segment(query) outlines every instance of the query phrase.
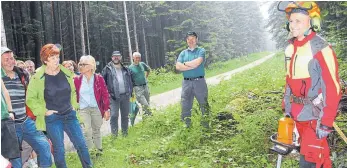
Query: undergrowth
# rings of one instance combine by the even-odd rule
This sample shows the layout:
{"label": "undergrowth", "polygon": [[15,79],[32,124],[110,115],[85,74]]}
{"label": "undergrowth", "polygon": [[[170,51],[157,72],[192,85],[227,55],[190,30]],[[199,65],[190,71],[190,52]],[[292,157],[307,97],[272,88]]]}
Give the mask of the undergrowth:
{"label": "undergrowth", "polygon": [[[181,82],[184,76],[180,73],[176,73],[172,71],[168,71],[166,68],[157,68],[159,69],[152,70],[148,78],[149,87],[151,95],[155,95],[167,91],[181,87]],[[242,66],[250,63],[270,54],[270,52],[260,52],[262,53],[257,53],[249,54],[248,56],[244,56],[239,58],[235,58],[228,61],[222,62],[216,62],[211,64],[205,71],[206,72],[205,77],[209,77],[233,70]]]}
{"label": "undergrowth", "polygon": [[[103,146],[104,152],[102,156],[97,158],[93,156],[93,163],[95,168],[158,167],[165,167],[167,168],[176,167],[216,168],[233,167],[252,168],[275,167],[277,154],[271,153],[269,149],[272,145],[269,138],[277,129],[277,121],[282,115],[281,102],[284,83],[283,53],[279,53],[273,58],[262,64],[254,68],[235,75],[230,80],[222,81],[219,85],[215,86],[209,87],[209,102],[211,109],[211,130],[203,129],[200,125],[201,113],[195,101],[192,112],[192,128],[186,129],[180,119],[180,104],[172,105],[162,110],[154,111],[154,116],[143,121],[130,128],[128,138],[119,137],[115,139],[110,136],[103,137]],[[69,167],[81,167],[77,154],[67,154],[67,163]],[[284,157],[282,167],[298,167],[298,163],[297,158]],[[337,158],[334,162],[335,165],[342,164],[345,157],[341,153],[337,153]],[[337,146],[343,146],[341,140],[336,139]]]}

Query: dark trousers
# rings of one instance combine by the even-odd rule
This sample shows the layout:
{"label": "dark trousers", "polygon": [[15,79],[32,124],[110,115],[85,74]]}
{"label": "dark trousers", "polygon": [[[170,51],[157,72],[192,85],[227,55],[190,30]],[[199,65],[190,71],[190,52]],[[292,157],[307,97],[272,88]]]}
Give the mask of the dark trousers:
{"label": "dark trousers", "polygon": [[115,99],[110,99],[110,106],[111,116],[110,120],[111,132],[112,134],[117,136],[118,134],[118,122],[119,112],[120,110],[121,118],[121,127],[123,135],[127,136],[128,128],[129,117],[130,107],[130,96],[125,94],[121,94],[119,99],[113,100]]}
{"label": "dark trousers", "polygon": [[191,123],[191,114],[193,103],[194,97],[196,98],[199,104],[200,109],[202,113],[203,119],[203,123],[202,123],[204,127],[208,127],[209,125],[205,118],[209,116],[209,107],[207,99],[208,99],[208,91],[206,82],[204,78],[199,78],[195,80],[183,80],[182,84],[181,103],[182,112],[181,115],[181,119],[186,123],[187,127],[190,127]]}

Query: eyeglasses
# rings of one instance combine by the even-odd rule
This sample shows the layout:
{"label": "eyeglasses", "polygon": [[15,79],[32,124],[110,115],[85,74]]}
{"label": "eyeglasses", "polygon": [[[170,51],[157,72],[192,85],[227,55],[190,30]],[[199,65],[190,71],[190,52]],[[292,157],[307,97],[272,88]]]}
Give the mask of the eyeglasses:
{"label": "eyeglasses", "polygon": [[91,64],[89,64],[81,63],[77,64],[81,67],[85,67],[86,66]]}

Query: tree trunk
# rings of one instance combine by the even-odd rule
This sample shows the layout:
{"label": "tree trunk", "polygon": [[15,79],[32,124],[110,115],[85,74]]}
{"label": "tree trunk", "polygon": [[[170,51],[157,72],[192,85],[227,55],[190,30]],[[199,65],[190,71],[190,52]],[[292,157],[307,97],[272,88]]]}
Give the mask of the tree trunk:
{"label": "tree trunk", "polygon": [[133,21],[134,31],[134,35],[135,41],[136,51],[139,52],[139,48],[137,36],[136,20],[135,18],[134,3],[136,2],[131,2],[132,4],[132,11]]}
{"label": "tree trunk", "polygon": [[19,52],[17,52],[18,56],[22,57],[26,55],[25,53],[27,52],[25,44],[26,44],[26,40],[24,36],[25,36],[26,30],[27,29],[23,28],[23,25],[25,25],[25,22],[22,10],[22,5],[21,3],[23,2],[17,1],[18,5],[17,8],[18,6],[17,10],[18,8],[20,17],[19,21],[21,22],[19,22],[21,30],[20,28],[20,32],[21,42],[20,40],[21,47],[20,45],[21,49],[20,48]]}
{"label": "tree trunk", "polygon": [[52,38],[53,43],[56,42],[56,37],[55,22],[54,8],[54,4],[52,0],[51,2],[51,20],[52,28],[53,34],[52,32],[53,40]]}
{"label": "tree trunk", "polygon": [[88,55],[90,55],[90,48],[89,37],[88,22],[88,7],[89,1],[88,3],[87,1],[88,4],[87,4],[84,5],[85,9],[84,7],[85,11],[85,16],[86,28],[87,42]]}
{"label": "tree trunk", "polygon": [[81,35],[81,41],[82,55],[85,55],[85,48],[84,33],[83,18],[83,12],[82,8],[83,10],[83,5],[84,1],[81,1],[80,4],[81,4],[80,9],[80,19]]}
{"label": "tree trunk", "polygon": [[1,17],[1,46],[7,46],[6,37],[4,25],[4,22],[2,13],[2,8],[0,9],[1,11],[0,13]]}
{"label": "tree trunk", "polygon": [[145,56],[148,66],[150,63],[149,57],[148,53],[147,44],[146,38],[145,25],[143,20],[142,23],[142,31],[144,44],[145,52]]}
{"label": "tree trunk", "polygon": [[[105,62],[106,64],[106,61],[102,61],[102,58],[106,56],[105,55],[104,56],[102,52],[103,48],[102,37],[101,24],[100,22],[102,21],[98,20],[99,36],[99,45],[98,49],[99,47],[98,57],[94,58],[97,60],[101,62]],[[98,16],[100,13],[100,7],[101,9],[100,5],[100,2],[97,2],[98,8]],[[102,66],[103,68],[103,63]]]}
{"label": "tree trunk", "polygon": [[126,3],[127,2],[123,1],[124,10],[124,14],[125,18],[126,29],[128,44],[129,56],[131,64],[133,63],[132,56],[132,50],[130,37],[129,28],[127,14]]}
{"label": "tree trunk", "polygon": [[46,29],[45,26],[44,12],[43,9],[43,3],[44,2],[40,1],[41,18],[42,33],[42,37],[41,42],[43,39],[43,43],[41,45],[42,47],[44,43],[45,44],[47,41],[45,34]]}
{"label": "tree trunk", "polygon": [[[34,33],[33,35],[34,39],[34,49],[32,49],[32,54],[35,60],[33,61],[35,62],[39,62],[37,61],[41,59],[39,57],[40,53],[41,41],[38,33]],[[33,1],[30,1],[30,10],[31,20],[31,24],[35,27],[33,28],[39,30],[38,26],[35,24],[35,20],[39,20],[37,18],[38,7],[37,2]]]}
{"label": "tree trunk", "polygon": [[15,17],[15,7],[14,3],[16,2],[12,2],[10,6],[11,11],[12,29],[14,40],[14,45],[12,50],[16,52],[18,52],[19,47],[19,43],[17,31],[17,23]]}
{"label": "tree trunk", "polygon": [[76,63],[77,61],[77,56],[76,49],[75,34],[75,27],[74,29],[75,25],[74,21],[75,17],[74,19],[73,3],[74,2],[70,1],[70,5],[71,17],[72,30],[72,34],[73,38],[72,36],[73,43],[74,55],[74,59]]}
{"label": "tree trunk", "polygon": [[[64,48],[63,44],[63,40],[62,36],[63,38],[62,31],[62,24],[60,7],[59,3],[57,3],[58,21],[59,19],[59,28],[60,44],[62,48]],[[61,53],[62,60],[65,60],[64,51],[63,49]]]}
{"label": "tree trunk", "polygon": [[164,56],[161,57],[164,59],[163,65],[165,65],[167,62],[166,58],[165,60],[167,53],[166,55],[167,51],[167,47],[166,43],[167,39],[164,28],[162,31],[164,31],[162,33],[163,37],[162,35],[163,41],[163,46],[164,52],[163,50]]}

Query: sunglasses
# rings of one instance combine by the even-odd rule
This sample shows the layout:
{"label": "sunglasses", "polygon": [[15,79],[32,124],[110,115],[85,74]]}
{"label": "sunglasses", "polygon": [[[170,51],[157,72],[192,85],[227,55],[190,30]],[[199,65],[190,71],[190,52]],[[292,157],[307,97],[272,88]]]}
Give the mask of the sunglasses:
{"label": "sunglasses", "polygon": [[79,67],[84,67],[88,65],[91,65],[89,64],[81,63],[77,65],[81,66]]}

